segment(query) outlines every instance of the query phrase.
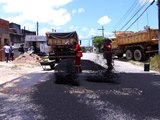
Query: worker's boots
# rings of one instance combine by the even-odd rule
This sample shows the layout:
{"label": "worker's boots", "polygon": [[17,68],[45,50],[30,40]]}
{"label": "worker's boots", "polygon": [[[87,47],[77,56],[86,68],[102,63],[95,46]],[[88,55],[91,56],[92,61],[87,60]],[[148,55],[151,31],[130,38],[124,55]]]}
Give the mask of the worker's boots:
{"label": "worker's boots", "polygon": [[110,67],[109,65],[107,70],[111,71],[113,68],[112,64]]}
{"label": "worker's boots", "polygon": [[81,65],[75,65],[75,72],[77,73],[81,73],[82,71]]}

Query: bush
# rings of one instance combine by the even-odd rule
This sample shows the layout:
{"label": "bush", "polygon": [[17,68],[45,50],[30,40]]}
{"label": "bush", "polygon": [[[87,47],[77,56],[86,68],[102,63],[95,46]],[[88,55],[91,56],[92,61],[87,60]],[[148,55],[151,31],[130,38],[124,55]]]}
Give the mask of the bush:
{"label": "bush", "polygon": [[151,69],[155,70],[160,72],[160,55],[157,55],[152,58],[150,60]]}

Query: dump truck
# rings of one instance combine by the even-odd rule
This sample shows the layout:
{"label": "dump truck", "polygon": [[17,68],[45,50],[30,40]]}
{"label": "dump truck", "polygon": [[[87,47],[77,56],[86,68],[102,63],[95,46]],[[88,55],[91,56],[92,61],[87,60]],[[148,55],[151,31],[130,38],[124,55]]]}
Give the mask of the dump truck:
{"label": "dump truck", "polygon": [[61,60],[69,58],[74,58],[75,56],[75,52],[73,50],[73,41],[77,41],[78,43],[78,36],[76,31],[71,31],[73,32],[46,32],[46,38],[47,44],[49,47],[49,53],[48,57],[50,61],[51,62],[41,62],[42,67],[43,66],[48,65],[50,65],[51,69],[54,69],[55,64],[60,62]]}
{"label": "dump truck", "polygon": [[115,38],[112,39],[112,44],[113,54],[119,58],[124,56],[125,55],[127,60],[132,60],[141,61],[145,60],[149,57],[158,53],[158,29],[154,29],[148,28],[142,31],[136,32],[116,32],[115,34]]}

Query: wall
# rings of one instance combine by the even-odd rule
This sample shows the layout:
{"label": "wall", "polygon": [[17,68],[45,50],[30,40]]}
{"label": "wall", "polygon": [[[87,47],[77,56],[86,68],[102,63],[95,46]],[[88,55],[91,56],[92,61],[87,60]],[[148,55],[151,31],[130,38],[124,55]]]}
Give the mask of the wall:
{"label": "wall", "polygon": [[10,42],[9,31],[9,21],[8,21],[1,19],[0,20],[0,61],[4,61],[4,53],[3,46],[6,44],[4,43],[9,43]]}

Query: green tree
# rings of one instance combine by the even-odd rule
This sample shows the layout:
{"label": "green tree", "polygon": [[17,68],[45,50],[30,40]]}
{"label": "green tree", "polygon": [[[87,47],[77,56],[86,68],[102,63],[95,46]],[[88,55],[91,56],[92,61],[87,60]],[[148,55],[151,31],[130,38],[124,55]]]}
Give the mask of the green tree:
{"label": "green tree", "polygon": [[101,45],[104,38],[102,37],[104,36],[95,36],[93,39],[93,44],[97,49],[98,47],[99,52],[100,51]]}

